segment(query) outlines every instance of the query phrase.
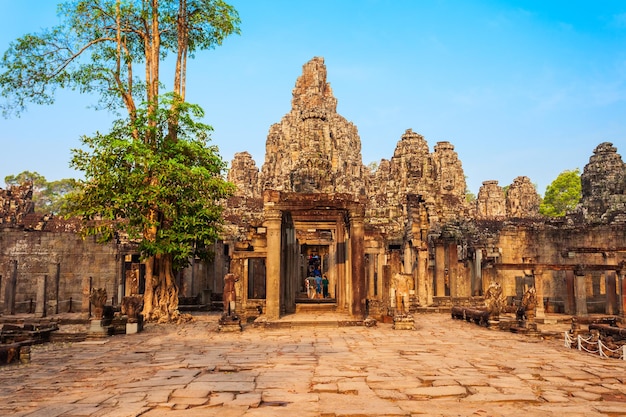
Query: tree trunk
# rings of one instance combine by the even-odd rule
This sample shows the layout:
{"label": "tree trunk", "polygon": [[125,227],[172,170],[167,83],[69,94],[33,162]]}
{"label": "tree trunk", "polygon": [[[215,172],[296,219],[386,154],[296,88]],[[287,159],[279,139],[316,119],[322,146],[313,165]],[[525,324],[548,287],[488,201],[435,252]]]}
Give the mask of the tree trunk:
{"label": "tree trunk", "polygon": [[172,267],[172,256],[167,254],[150,257],[146,265],[146,287],[144,297],[144,303],[143,314],[146,321],[155,321],[162,323],[176,321],[180,320],[180,314],[178,310],[178,287],[176,284]]}
{"label": "tree trunk", "polygon": [[156,286],[154,280],[154,257],[149,257],[145,262],[145,283],[144,302],[142,314],[145,320],[150,320],[153,314],[154,298],[153,293]]}
{"label": "tree trunk", "polygon": [[177,321],[179,317],[178,306],[178,287],[176,284],[173,272],[172,254],[164,254],[156,257],[159,265],[159,284],[156,293],[156,310],[158,317],[154,317],[160,322]]}

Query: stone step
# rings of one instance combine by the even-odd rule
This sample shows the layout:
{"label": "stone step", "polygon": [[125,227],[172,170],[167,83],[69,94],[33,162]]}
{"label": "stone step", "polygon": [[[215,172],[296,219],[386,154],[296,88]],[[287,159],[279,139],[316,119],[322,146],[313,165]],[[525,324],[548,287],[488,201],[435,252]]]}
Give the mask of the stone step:
{"label": "stone step", "polygon": [[336,311],[337,305],[335,304],[326,304],[320,303],[318,304],[296,304],[296,313],[311,312],[332,312]]}
{"label": "stone step", "polygon": [[319,320],[295,320],[291,321],[287,320],[260,322],[255,322],[252,327],[261,327],[271,329],[300,328],[304,327],[311,328],[335,328],[342,327],[365,326],[364,320],[345,320],[321,319]]}

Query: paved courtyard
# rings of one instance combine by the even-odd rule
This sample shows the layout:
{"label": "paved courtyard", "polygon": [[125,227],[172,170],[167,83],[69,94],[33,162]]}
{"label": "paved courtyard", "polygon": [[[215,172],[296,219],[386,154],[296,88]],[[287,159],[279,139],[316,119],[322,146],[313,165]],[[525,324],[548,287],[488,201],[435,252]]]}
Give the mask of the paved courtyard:
{"label": "paved courtyard", "polygon": [[179,325],[149,325],[139,334],[78,343],[57,343],[33,348],[31,364],[0,367],[0,416],[108,416],[247,416],[514,416],[626,416],[626,361],[605,359],[565,348],[562,338],[542,340],[480,327],[466,322],[453,320],[446,314],[416,315],[416,330],[393,330],[390,324],[380,324],[376,327],[326,327],[283,329],[267,329],[248,327],[241,333],[221,333],[217,331],[217,314],[198,315],[195,322]]}

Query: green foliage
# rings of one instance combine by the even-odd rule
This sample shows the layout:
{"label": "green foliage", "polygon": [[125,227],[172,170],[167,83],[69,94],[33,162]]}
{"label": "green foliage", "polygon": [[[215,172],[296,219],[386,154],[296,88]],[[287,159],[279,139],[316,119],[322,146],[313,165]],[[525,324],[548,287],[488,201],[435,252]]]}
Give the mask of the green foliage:
{"label": "green foliage", "polygon": [[[58,5],[60,25],[34,34],[28,34],[12,42],[0,61],[0,94],[5,100],[1,106],[4,115],[20,114],[28,103],[53,104],[56,88],[68,88],[98,96],[100,107],[114,111],[125,108],[132,113],[135,102],[146,96],[147,81],[159,83],[158,70],[150,60],[163,60],[169,55],[180,56],[179,62],[186,62],[186,56],[194,57],[194,52],[219,46],[228,35],[239,32],[239,18],[235,9],[221,0],[185,0],[184,20],[179,19],[180,0],[158,0],[158,31],[152,24],[150,8],[145,0],[73,0]],[[149,50],[158,35],[158,51]],[[157,79],[151,80],[142,78],[147,72]]]}
{"label": "green foliage", "polygon": [[544,197],[540,206],[540,213],[547,216],[554,217],[561,217],[565,216],[566,212],[574,209],[579,202],[582,196],[582,187],[579,169],[563,171],[546,189]]}
{"label": "green foliage", "polygon": [[[123,120],[116,122],[110,133],[81,138],[86,149],[73,149],[72,166],[84,173],[85,179],[77,182],[77,190],[70,195],[71,214],[82,216],[88,221],[87,234],[97,235],[101,241],[111,240],[118,232],[128,233],[129,238],[140,240],[140,250],[144,256],[167,254],[172,256],[175,268],[185,266],[191,256],[207,257],[207,248],[218,236],[222,210],[219,201],[233,193],[235,187],[224,180],[223,173],[226,167],[215,146],[208,146],[210,126],[195,121],[203,116],[202,110],[197,106],[175,100],[168,94],[155,115],[155,119],[148,123],[148,105],[139,108],[135,122]],[[135,139],[134,132],[139,131],[141,137],[145,137],[147,129],[152,131],[153,143]],[[173,139],[168,133],[172,118],[177,120],[177,138]],[[155,237],[148,235],[148,230],[155,230]]]}
{"label": "green foliage", "polygon": [[464,177],[466,182],[465,193],[465,199],[467,203],[471,203],[475,202],[476,198],[476,195],[472,193],[468,186],[467,185],[467,181],[468,177],[465,175]]}
{"label": "green foliage", "polygon": [[60,180],[48,182],[46,188],[42,189],[40,194],[35,202],[35,212],[52,213],[60,215],[66,215],[65,204],[67,195],[72,192],[75,186],[75,179],[62,179]]}
{"label": "green foliage", "polygon": [[[100,106],[113,111],[126,110],[127,118],[116,122],[109,133],[82,138],[85,149],[75,150],[71,165],[84,172],[85,180],[80,181],[67,206],[71,214],[82,216],[87,222],[86,232],[106,241],[123,231],[132,238],[140,240],[140,249],[146,258],[146,290],[143,314],[146,319],[171,320],[177,317],[177,289],[171,268],[185,265],[190,256],[207,254],[206,248],[217,236],[221,210],[216,201],[232,193],[232,186],[223,180],[222,172],[225,167],[215,148],[206,146],[210,127],[194,121],[204,116],[200,108],[185,103],[187,61],[195,52],[219,46],[228,35],[239,32],[239,18],[235,9],[221,0],[72,0],[58,6],[62,24],[40,34],[27,35],[13,42],[1,60],[0,93],[6,100],[1,106],[4,115],[18,114],[25,109],[27,103],[53,104],[55,88],[70,88],[99,97]],[[161,101],[161,91],[165,86],[160,73],[173,74],[171,94]],[[161,70],[164,63],[173,65],[167,71]]]}
{"label": "green foliage", "polygon": [[24,171],[19,174],[6,176],[4,180],[7,186],[19,186],[28,182],[32,182],[34,191],[41,189],[46,187],[48,183],[44,176],[36,172]]}
{"label": "green foliage", "polygon": [[370,162],[367,166],[368,171],[369,170],[371,174],[375,174],[379,166],[379,163],[375,161],[372,162]]}
{"label": "green foliage", "polygon": [[64,179],[48,182],[44,176],[36,172],[24,171],[21,174],[5,176],[5,183],[9,186],[16,186],[31,182],[33,185],[33,201],[35,205],[35,212],[42,214],[64,214],[63,208],[66,195],[73,189],[74,183],[74,179]]}

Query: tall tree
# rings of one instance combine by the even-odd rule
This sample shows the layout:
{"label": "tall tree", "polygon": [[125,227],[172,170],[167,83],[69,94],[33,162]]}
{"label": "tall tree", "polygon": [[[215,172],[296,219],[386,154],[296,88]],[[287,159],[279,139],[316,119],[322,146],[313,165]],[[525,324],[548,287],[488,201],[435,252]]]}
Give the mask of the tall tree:
{"label": "tall tree", "polygon": [[[144,295],[144,314],[149,318],[165,321],[178,319],[178,290],[173,271],[186,266],[191,256],[208,258],[210,245],[217,239],[222,210],[219,201],[233,193],[235,187],[224,180],[222,175],[225,165],[214,146],[207,146],[211,127],[195,121],[202,116],[201,108],[178,100],[172,108],[172,95],[163,95],[155,119],[148,121],[148,106],[138,108],[133,123],[127,119],[118,121],[110,133],[81,138],[86,148],[73,150],[72,166],[84,172],[85,180],[79,180],[79,191],[69,197],[70,212],[80,215],[87,221],[86,233],[98,236],[100,241],[109,241],[121,232],[140,243],[139,250],[148,258],[147,267],[151,272],[146,278],[146,291]],[[152,130],[154,125],[156,145],[135,139],[135,134],[145,135],[145,130]],[[173,117],[177,119],[177,139],[173,140],[168,134],[170,124]]]}
{"label": "tall tree", "polygon": [[554,217],[563,217],[569,211],[574,209],[577,205],[582,197],[582,188],[579,168],[574,170],[568,170],[561,172],[553,182],[547,186],[545,194],[540,206],[540,213],[547,216]]}
{"label": "tall tree", "polygon": [[[73,166],[85,171],[85,178],[74,197],[73,212],[84,214],[87,220],[98,217],[115,221],[124,219],[128,224],[141,227],[141,248],[146,259],[146,296],[144,302],[144,314],[147,319],[171,320],[177,316],[177,291],[172,270],[183,257],[176,246],[180,241],[171,237],[171,226],[180,218],[187,218],[186,228],[178,229],[190,241],[198,240],[199,245],[183,246],[202,249],[203,231],[199,223],[206,213],[192,204],[199,204],[214,216],[219,210],[214,202],[229,191],[218,172],[224,167],[215,149],[206,147],[208,126],[202,127],[192,119],[202,115],[200,110],[185,104],[187,61],[194,53],[220,45],[227,36],[239,32],[239,18],[235,9],[221,0],[77,0],[61,4],[58,9],[63,24],[38,34],[26,35],[13,42],[2,58],[2,65],[6,70],[0,76],[1,95],[7,99],[3,106],[3,114],[18,114],[25,109],[27,103],[52,104],[56,88],[72,88],[84,93],[96,93],[100,107],[116,111],[124,109],[128,118],[117,122],[109,134],[82,138],[91,151],[75,151]],[[199,193],[181,194],[181,198],[198,199],[181,206],[162,205],[160,199],[168,186],[174,186],[180,192],[187,191],[179,185],[180,178],[194,179],[197,172],[182,174],[171,166],[181,167],[182,160],[192,169],[205,170],[204,175],[221,185],[208,188],[215,196]],[[171,93],[164,101],[159,98],[164,83],[161,77],[161,64],[169,54],[175,56]],[[135,187],[147,192],[140,196],[108,175],[103,168],[108,166]],[[86,227],[89,233],[100,233],[102,238],[112,238],[112,227]],[[93,196],[97,192],[121,197],[109,206]],[[217,227],[215,219],[211,216],[210,227]],[[170,245],[163,245],[162,239],[169,239]],[[118,154],[124,148],[126,155]],[[199,135],[194,141],[191,134]]]}

